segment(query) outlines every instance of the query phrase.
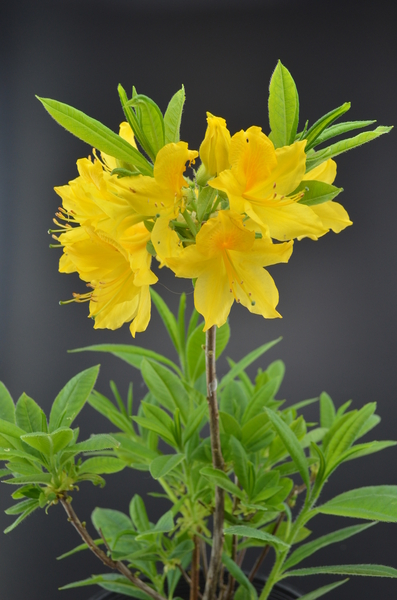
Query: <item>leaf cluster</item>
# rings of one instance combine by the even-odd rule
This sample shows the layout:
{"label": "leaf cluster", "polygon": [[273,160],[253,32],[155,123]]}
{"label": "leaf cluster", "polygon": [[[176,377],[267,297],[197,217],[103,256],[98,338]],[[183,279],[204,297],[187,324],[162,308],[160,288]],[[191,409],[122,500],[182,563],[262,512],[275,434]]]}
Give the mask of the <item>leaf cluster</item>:
{"label": "leaf cluster", "polygon": [[90,481],[96,485],[104,485],[103,474],[116,472],[124,468],[125,463],[116,458],[103,455],[105,450],[116,448],[119,444],[115,438],[107,434],[92,435],[88,440],[78,442],[79,428],[72,428],[73,422],[82,409],[93,389],[99,370],[99,366],[94,366],[80,373],[71,379],[54,399],[48,421],[40,406],[24,392],[15,404],[5,386],[0,381],[0,459],[5,463],[0,473],[4,483],[18,487],[11,497],[18,502],[5,511],[9,515],[20,515],[4,532],[9,532],[37,508],[47,508],[53,504],[83,481]]}
{"label": "leaf cluster", "polygon": [[[148,391],[135,416],[130,395],[125,406],[115,388],[116,404],[94,391],[88,402],[120,430],[112,434],[119,444],[110,454],[132,468],[148,471],[163,489],[158,495],[168,499],[173,507],[155,524],[150,524],[141,498],[135,495],[130,505],[135,507],[134,517],[123,525],[118,533],[112,530],[106,538],[114,558],[121,557],[121,540],[125,559],[148,578],[159,593],[179,579],[184,568],[191,563],[192,539],[196,536],[210,547],[212,542],[208,522],[214,509],[215,486],[225,490],[225,548],[222,560],[226,568],[240,585],[238,594],[256,598],[256,592],[237,560],[250,547],[273,549],[276,559],[273,583],[289,576],[312,574],[319,572],[396,576],[397,570],[376,565],[298,569],[292,568],[324,547],[359,533],[379,521],[397,521],[397,486],[366,487],[350,491],[318,506],[318,501],[322,490],[332,473],[343,463],[395,445],[394,441],[361,441],[379,422],[374,402],[350,411],[350,401],[337,409],[327,394],[286,407],[277,397],[285,372],[283,361],[275,360],[264,370],[259,368],[253,381],[245,370],[279,340],[261,346],[236,363],[228,358],[230,370],[219,380],[218,389],[222,452],[225,462],[225,471],[213,468],[207,420],[207,406],[205,390],[204,334],[195,310],[187,323],[185,319],[186,297],[182,295],[177,318],[154,291],[152,297],[179,358],[179,365],[160,354],[135,346],[102,345],[88,347],[83,350],[110,352],[141,371]],[[364,519],[366,523],[343,528],[293,548],[312,534],[306,525],[319,513]],[[319,423],[307,423],[300,410],[317,401],[319,405]],[[227,323],[218,333],[216,355],[220,356],[228,342],[230,331]],[[97,583],[107,589],[115,589],[116,583],[100,576],[74,585]],[[129,588],[128,594],[142,597],[128,580],[120,582]],[[344,582],[343,581],[319,589],[317,598]],[[108,512],[94,512],[93,520],[98,531],[97,517]],[[157,531],[164,520],[170,526],[166,531]],[[174,552],[181,544],[185,554],[175,556]],[[302,504],[298,495],[302,493],[306,496]],[[121,521],[130,518],[117,513]],[[138,520],[146,525],[137,526]]]}

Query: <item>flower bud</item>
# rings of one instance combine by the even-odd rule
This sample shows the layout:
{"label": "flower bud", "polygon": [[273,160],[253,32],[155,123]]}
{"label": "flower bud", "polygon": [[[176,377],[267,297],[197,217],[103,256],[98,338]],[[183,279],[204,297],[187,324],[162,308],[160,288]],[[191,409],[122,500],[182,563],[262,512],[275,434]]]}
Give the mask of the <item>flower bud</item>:
{"label": "flower bud", "polygon": [[231,139],[230,133],[226,126],[226,122],[224,118],[214,116],[207,111],[207,122],[208,124],[205,136],[199,151],[201,160],[209,177],[216,176],[222,171],[229,168],[229,157],[228,157]]}

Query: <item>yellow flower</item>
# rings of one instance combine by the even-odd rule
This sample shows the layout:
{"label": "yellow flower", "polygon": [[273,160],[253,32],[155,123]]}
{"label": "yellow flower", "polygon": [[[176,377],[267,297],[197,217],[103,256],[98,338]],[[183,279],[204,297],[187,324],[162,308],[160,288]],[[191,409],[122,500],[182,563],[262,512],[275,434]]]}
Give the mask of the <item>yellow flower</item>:
{"label": "yellow flower", "polygon": [[[353,225],[347,212],[341,204],[330,199],[329,201],[316,205],[310,207],[313,211],[320,219],[324,227],[328,230],[330,229],[336,233],[338,233],[348,226]],[[337,166],[335,160],[329,159],[304,175],[303,180],[307,181],[314,180],[330,184],[334,182],[336,175]],[[318,239],[315,235],[313,239]]]}
{"label": "yellow flower", "polygon": [[228,194],[231,210],[240,213],[245,213],[273,238],[282,241],[305,235],[320,235],[327,232],[319,218],[311,208],[297,202],[301,196],[287,197],[297,188],[305,173],[306,158],[305,151],[306,141],[296,142],[289,146],[276,149],[268,137],[262,133],[261,128],[252,126],[246,132],[240,131],[232,137],[229,155],[231,169],[221,172],[217,178],[209,181],[209,185]]}
{"label": "yellow flower", "polygon": [[86,282],[91,291],[85,294],[73,294],[75,302],[89,301],[89,316],[95,320],[94,328],[116,329],[131,321],[130,330],[134,338],[136,332],[145,330],[150,320],[150,300],[149,285],[156,282],[157,278],[150,270],[150,256],[146,250],[146,243],[151,237],[142,224],[138,224],[125,231],[121,240],[131,250],[131,254],[119,243],[101,230],[95,230],[89,226],[72,228],[59,236],[59,241],[64,247],[64,253],[60,260],[59,271],[67,273],[78,272],[81,279]]}
{"label": "yellow flower", "polygon": [[281,317],[275,309],[278,302],[278,291],[272,278],[263,267],[281,262],[287,262],[292,252],[293,242],[274,244],[268,239],[255,239],[255,233],[244,227],[242,216],[229,210],[219,211],[217,216],[208,220],[197,235],[195,244],[184,249],[177,258],[168,258],[167,264],[178,277],[197,278],[194,295],[196,309],[204,316],[205,322],[204,332],[213,325],[222,326],[226,321],[232,305],[235,300],[247,307],[250,312],[262,315],[266,318]]}
{"label": "yellow flower", "polygon": [[157,215],[166,215],[170,218],[177,215],[179,210],[184,209],[185,189],[188,185],[183,175],[186,162],[192,162],[198,155],[197,151],[188,150],[188,145],[184,142],[166,144],[158,153],[154,166],[153,177],[141,175],[132,177],[112,178],[108,182],[108,189],[120,199],[126,200],[132,211],[148,217],[153,217]]}
{"label": "yellow flower", "polygon": [[224,118],[214,116],[207,111],[207,122],[208,124],[204,139],[200,147],[199,152],[201,160],[205,168],[207,176],[210,177],[217,175],[222,171],[229,168],[229,151],[231,139],[230,133],[226,126],[226,122]]}
{"label": "yellow flower", "polygon": [[[122,122],[119,127],[119,136],[128,142],[132,146],[137,149],[137,148],[133,132],[130,126],[127,122]],[[104,163],[107,170],[111,171],[116,168],[122,166],[118,160],[111,156],[101,151],[101,157]]]}

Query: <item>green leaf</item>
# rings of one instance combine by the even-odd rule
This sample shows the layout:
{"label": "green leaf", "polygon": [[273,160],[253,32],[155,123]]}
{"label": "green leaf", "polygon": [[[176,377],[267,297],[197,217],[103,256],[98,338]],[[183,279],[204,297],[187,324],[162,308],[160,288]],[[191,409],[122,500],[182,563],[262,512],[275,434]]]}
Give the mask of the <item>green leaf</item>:
{"label": "green leaf", "polygon": [[164,324],[172,342],[178,353],[180,349],[179,345],[179,341],[178,326],[175,317],[170,310],[167,305],[158,293],[151,287],[150,289],[151,297]]}
{"label": "green leaf", "polygon": [[336,565],[315,567],[295,570],[286,572],[281,578],[282,579],[292,576],[301,576],[323,574],[346,575],[371,576],[382,577],[397,578],[397,569],[388,566],[368,564],[353,564],[351,565]]}
{"label": "green leaf", "polygon": [[361,457],[369,455],[390,447],[395,446],[397,442],[393,441],[375,441],[366,443],[354,445],[351,449],[355,452],[344,460],[350,460]]}
{"label": "green leaf", "polygon": [[217,196],[217,190],[208,186],[204,186],[199,193],[197,201],[197,219],[200,224],[204,217],[210,211],[214,201]]}
{"label": "green leaf", "polygon": [[43,474],[31,475],[27,475],[17,476],[7,480],[3,480],[3,483],[7,483],[13,485],[41,484],[47,485],[51,483],[53,477],[48,473],[41,473]]}
{"label": "green leaf", "polygon": [[322,392],[320,396],[320,423],[321,427],[331,428],[334,422],[336,415],[335,407],[331,398],[326,392]]}
{"label": "green leaf", "polygon": [[229,572],[237,582],[247,590],[249,595],[250,600],[257,600],[257,593],[254,587],[247,577],[236,563],[226,553],[222,553],[222,561],[225,566]]}
{"label": "green leaf", "polygon": [[242,417],[242,424],[247,423],[251,419],[261,413],[270,400],[272,400],[279,387],[280,383],[280,377],[276,377],[271,379],[257,390],[257,391],[252,397]]}
{"label": "green leaf", "polygon": [[146,96],[141,94],[134,94],[128,105],[133,107],[139,110],[139,120],[141,128],[146,139],[149,143],[151,151],[151,156],[155,159],[158,152],[164,145],[164,121],[163,116],[158,106],[153,100]]}
{"label": "green leaf", "polygon": [[388,522],[397,522],[397,486],[387,485],[382,486],[372,486],[354,489],[337,496],[324,504],[316,508],[316,512],[326,514]]}
{"label": "green leaf", "polygon": [[117,448],[121,445],[115,438],[108,434],[93,434],[89,439],[69,447],[68,451],[72,452],[75,454],[83,452],[87,452],[108,449]]}
{"label": "green leaf", "polygon": [[184,431],[183,430],[182,438],[183,444],[186,444],[188,441],[194,434],[200,426],[204,418],[207,413],[207,404],[208,403],[204,402],[200,405],[190,414],[188,422]]}
{"label": "green leaf", "polygon": [[131,519],[134,525],[138,532],[142,532],[146,531],[150,528],[150,524],[147,515],[145,505],[141,497],[137,494],[135,494],[132,499],[130,503],[129,510]]}
{"label": "green leaf", "polygon": [[91,519],[94,526],[98,533],[102,533],[107,542],[113,543],[113,540],[118,536],[120,532],[132,529],[132,524],[128,516],[120,511],[109,509],[95,508],[91,516]]}
{"label": "green leaf", "polygon": [[315,206],[332,200],[342,192],[344,188],[339,188],[330,184],[318,181],[304,180],[294,191],[294,193],[304,192],[304,196],[298,200],[298,203],[308,206]]}
{"label": "green leaf", "polygon": [[8,533],[14,529],[27,517],[35,510],[39,507],[39,504],[37,500],[31,500],[30,503],[31,503],[27,509],[9,526],[4,530],[4,534]]}
{"label": "green leaf", "polygon": [[293,143],[297,130],[299,115],[299,98],[295,83],[289,71],[288,71],[279,60],[270,81],[268,109],[269,107],[269,122],[271,130],[270,138],[274,144],[275,148],[285,146]]}
{"label": "green leaf", "polygon": [[252,363],[268,350],[278,343],[282,339],[281,337],[277,339],[263,345],[251,352],[233,366],[231,370],[223,377],[218,386],[218,389],[221,389],[227,384],[234,379],[244,370]]}
{"label": "green leaf", "polygon": [[335,583],[329,584],[309,593],[304,595],[300,597],[300,600],[316,600],[322,596],[343,584],[347,582],[349,580],[347,577],[347,579],[339,581]]}
{"label": "green leaf", "polygon": [[4,384],[0,381],[0,420],[7,421],[11,423],[15,424],[15,406],[11,396]]}
{"label": "green leaf", "polygon": [[161,404],[171,412],[175,412],[175,408],[179,408],[184,423],[187,423],[190,409],[190,399],[180,379],[167,368],[155,362],[146,359],[142,362],[141,369],[142,376],[149,390],[158,401]]}
{"label": "green leaf", "polygon": [[17,402],[15,412],[16,424],[27,432],[29,433],[47,431],[47,423],[45,415],[42,410],[32,398],[23,393]]}
{"label": "green leaf", "polygon": [[[247,492],[248,496],[250,496],[252,491],[251,487],[252,488],[255,483],[249,475],[249,461],[245,451],[242,445],[236,437],[232,436],[231,441],[232,458],[234,467],[234,471],[242,488]],[[251,466],[252,469],[252,463]]]}
{"label": "green leaf", "polygon": [[317,137],[315,145],[318,145],[332,138],[348,132],[359,128],[363,128],[375,123],[377,120],[368,120],[364,121],[356,121],[344,122],[334,125],[328,127]]}
{"label": "green leaf", "polygon": [[305,150],[306,152],[315,145],[314,143],[320,134],[332,123],[349,110],[351,106],[351,102],[347,102],[342,105],[326,114],[313,124],[307,132],[304,137],[307,141]]}
{"label": "green leaf", "polygon": [[124,461],[117,458],[111,457],[105,456],[107,457],[94,457],[90,458],[83,462],[79,469],[79,476],[86,473],[103,474],[109,474],[118,472],[124,469],[126,465]]}
{"label": "green leaf", "polygon": [[368,132],[363,132],[356,136],[338,142],[322,150],[308,154],[306,162],[306,172],[309,172],[317,166],[330,158],[333,158],[347,151],[360,146],[377,138],[382,135],[391,131],[392,127],[379,126],[375,130]]}
{"label": "green leaf", "polygon": [[329,545],[340,542],[369,528],[376,524],[376,522],[371,522],[369,523],[365,523],[360,525],[347,527],[325,535],[317,539],[307,543],[301,546],[290,555],[283,567],[283,570],[287,570],[294,566],[320,549]]}
{"label": "green leaf", "polygon": [[244,492],[238,488],[238,486],[234,484],[224,472],[218,469],[211,467],[205,467],[200,470],[200,474],[210,480],[211,482],[241,499],[244,498]]}
{"label": "green leaf", "polygon": [[[203,332],[203,325],[201,322],[188,337],[186,353],[187,355],[187,363],[190,383],[195,383],[201,374],[205,372],[205,332]],[[220,356],[224,350],[230,338],[230,328],[228,323],[226,322],[223,326],[217,329],[216,336],[216,359]]]}
{"label": "green leaf", "polygon": [[150,465],[150,472],[153,478],[156,479],[162,478],[175,468],[185,458],[185,454],[178,454],[166,455],[160,456],[153,460]]}
{"label": "green leaf", "polygon": [[127,418],[117,410],[113,403],[104,396],[95,390],[92,393],[88,399],[88,403],[96,410],[105,417],[113,424],[121,430],[130,435],[133,434],[133,427],[131,419]]}
{"label": "green leaf", "polygon": [[180,140],[180,127],[183,108],[185,100],[185,90],[182,84],[182,88],[174,94],[169,103],[164,116],[165,139],[165,143],[178,143]]}
{"label": "green leaf", "polygon": [[6,514],[11,515],[21,514],[22,513],[33,506],[38,507],[38,500],[36,499],[26,499],[12,506],[4,511]]}
{"label": "green leaf", "polygon": [[[61,560],[68,557],[73,555],[81,551],[85,550],[89,548],[87,544],[85,543],[84,543],[77,546],[71,550],[62,554],[62,555],[56,557],[56,560]],[[102,545],[104,543],[101,537],[93,541],[96,546]]]}
{"label": "green leaf", "polygon": [[376,409],[376,403],[369,403],[357,412],[352,412],[350,416],[333,434],[329,442],[325,451],[325,456],[327,460],[327,473],[332,471],[334,465],[342,454],[351,447],[363,427],[367,421],[373,414]]}
{"label": "green leaf", "polygon": [[310,488],[310,479],[307,464],[307,460],[299,440],[289,426],[283,421],[279,415],[269,409],[265,409],[276,430],[292,459],[295,463],[298,469],[303,481],[306,485],[308,490]]}
{"label": "green leaf", "polygon": [[167,365],[174,369],[177,373],[181,374],[180,370],[175,363],[164,356],[153,351],[133,345],[113,344],[102,344],[71,350],[70,353],[86,351],[91,351],[108,352],[125,361],[129,364],[140,370],[142,361],[145,357]]}
{"label": "green leaf", "polygon": [[239,423],[236,418],[229,414],[219,410],[220,424],[221,422],[222,432],[233,436],[239,440],[243,439],[242,438],[242,430]]}
{"label": "green leaf", "polygon": [[14,438],[20,438],[20,436],[25,434],[26,432],[22,429],[13,423],[7,420],[0,419],[0,434],[2,434],[13,437]]}
{"label": "green leaf", "polygon": [[47,456],[51,456],[63,449],[71,442],[74,436],[73,432],[70,428],[63,427],[49,434],[41,432],[30,433],[20,437],[27,444]]}
{"label": "green leaf", "polygon": [[135,166],[142,174],[152,176],[153,172],[152,165],[132,146],[125,140],[101,123],[78,110],[66,104],[50,99],[36,96],[43,106],[56,121],[71,133],[91,146],[115,158]]}
{"label": "green leaf", "polygon": [[95,384],[99,370],[99,364],[81,372],[70,380],[66,385],[59,393],[54,401],[51,410],[49,422],[49,431],[51,432],[63,426],[70,427],[73,421],[82,409],[90,394]]}
{"label": "green leaf", "polygon": [[275,547],[280,551],[284,551],[289,549],[290,545],[286,543],[279,538],[264,531],[253,528],[255,527],[250,527],[242,525],[238,525],[227,528],[224,531],[225,534],[229,534],[236,535],[240,537],[253,538],[262,541],[266,545],[268,544]]}

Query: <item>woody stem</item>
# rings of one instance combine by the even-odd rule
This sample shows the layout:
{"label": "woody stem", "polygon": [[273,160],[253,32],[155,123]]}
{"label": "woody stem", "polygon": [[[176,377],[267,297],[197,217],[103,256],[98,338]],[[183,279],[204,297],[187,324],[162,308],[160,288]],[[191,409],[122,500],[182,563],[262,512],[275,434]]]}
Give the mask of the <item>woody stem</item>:
{"label": "woody stem", "polygon": [[[205,356],[206,360],[207,398],[209,412],[210,434],[211,439],[212,459],[214,468],[224,471],[224,460],[222,455],[220,437],[219,418],[216,389],[217,385],[216,374],[216,326],[214,325],[206,331]],[[213,517],[213,540],[206,584],[203,596],[203,600],[214,600],[216,595],[217,583],[222,561],[223,542],[224,538],[223,533],[224,507],[224,491],[216,485],[215,492],[215,509]]]}

